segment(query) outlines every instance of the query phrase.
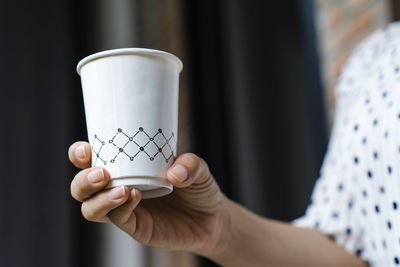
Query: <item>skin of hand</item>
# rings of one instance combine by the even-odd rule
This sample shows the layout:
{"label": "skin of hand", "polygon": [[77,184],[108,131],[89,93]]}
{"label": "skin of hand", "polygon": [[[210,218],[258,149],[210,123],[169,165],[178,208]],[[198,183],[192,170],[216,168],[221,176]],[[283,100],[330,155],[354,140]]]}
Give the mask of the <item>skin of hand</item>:
{"label": "skin of hand", "polygon": [[142,244],[174,250],[191,251],[207,257],[224,266],[238,267],[273,266],[319,267],[330,266],[344,266],[365,267],[369,265],[338,246],[326,236],[316,230],[296,227],[290,224],[261,217],[230,200],[221,192],[210,172],[205,161],[193,154],[184,154],[178,157],[167,172],[167,178],[175,187],[173,193],[161,198],[141,200],[141,192],[135,189],[130,190],[126,187],[118,187],[111,189],[105,189],[110,179],[106,170],[100,167],[90,168],[91,152],[89,144],[85,142],[76,142],[70,148],[68,153],[71,162],[77,167],[83,169],[74,178],[71,184],[71,195],[82,204],[81,209],[83,215],[87,220],[97,222],[111,222]]}
{"label": "skin of hand", "polygon": [[141,200],[141,193],[136,189],[130,190],[126,187],[118,187],[111,189],[105,189],[110,179],[109,175],[106,170],[100,167],[90,168],[91,162],[91,148],[87,142],[75,142],[69,149],[68,153],[70,161],[77,167],[83,169],[74,178],[70,187],[73,198],[82,203],[81,208],[82,214],[87,220],[95,222],[111,222],[142,244],[175,250],[186,250],[206,255],[222,249],[229,241],[229,233],[230,219],[227,199],[221,191],[211,174],[205,161],[193,154],[184,154],[178,157],[167,172],[167,178],[175,188],[171,194],[160,198]]}

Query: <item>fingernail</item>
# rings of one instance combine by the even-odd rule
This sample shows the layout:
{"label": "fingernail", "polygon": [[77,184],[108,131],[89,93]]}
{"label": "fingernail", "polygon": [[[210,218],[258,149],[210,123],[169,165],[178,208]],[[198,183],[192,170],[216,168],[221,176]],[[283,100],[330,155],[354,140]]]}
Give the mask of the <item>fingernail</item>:
{"label": "fingernail", "polygon": [[136,195],[137,197],[136,190],[134,187],[131,191],[132,199],[135,200],[136,200]]}
{"label": "fingernail", "polygon": [[78,146],[75,150],[75,154],[78,159],[83,160],[86,158],[86,153],[84,145],[82,145]]}
{"label": "fingernail", "polygon": [[118,186],[120,187],[113,188],[109,193],[109,198],[112,200],[117,200],[123,198],[125,195],[125,190],[124,186]]}
{"label": "fingernail", "polygon": [[94,183],[94,184],[99,182],[103,180],[104,178],[104,173],[102,168],[96,168],[88,173],[87,178],[90,181],[88,182]]}
{"label": "fingernail", "polygon": [[181,183],[185,181],[188,177],[188,172],[185,167],[184,167],[181,165],[176,165],[171,169],[170,168],[169,173],[176,181]]}

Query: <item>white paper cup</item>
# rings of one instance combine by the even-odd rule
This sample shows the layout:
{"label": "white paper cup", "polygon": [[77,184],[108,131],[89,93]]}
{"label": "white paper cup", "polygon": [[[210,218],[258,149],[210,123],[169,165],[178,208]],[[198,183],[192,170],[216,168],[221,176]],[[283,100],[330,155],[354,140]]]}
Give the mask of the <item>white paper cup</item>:
{"label": "white paper cup", "polygon": [[139,189],[142,193],[142,198],[152,198],[169,194],[173,188],[166,178],[166,170],[173,162],[176,156],[177,144],[179,74],[182,69],[182,62],[174,55],[161,51],[137,48],[125,48],[100,52],[89,56],[81,60],[76,67],[81,78],[89,142],[92,148],[92,166],[102,166],[109,172],[111,179],[109,187],[113,187],[121,185]]}

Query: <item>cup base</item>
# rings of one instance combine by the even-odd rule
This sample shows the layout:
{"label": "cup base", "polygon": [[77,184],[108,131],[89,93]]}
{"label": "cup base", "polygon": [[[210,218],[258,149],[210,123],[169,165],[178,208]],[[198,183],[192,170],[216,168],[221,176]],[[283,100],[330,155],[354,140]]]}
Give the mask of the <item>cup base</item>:
{"label": "cup base", "polygon": [[142,192],[141,193],[142,199],[147,199],[159,197],[169,194],[173,191],[173,187],[166,178],[157,177],[129,176],[130,177],[113,178],[107,186],[106,188],[110,188],[119,186],[124,185],[130,189],[135,188]]}

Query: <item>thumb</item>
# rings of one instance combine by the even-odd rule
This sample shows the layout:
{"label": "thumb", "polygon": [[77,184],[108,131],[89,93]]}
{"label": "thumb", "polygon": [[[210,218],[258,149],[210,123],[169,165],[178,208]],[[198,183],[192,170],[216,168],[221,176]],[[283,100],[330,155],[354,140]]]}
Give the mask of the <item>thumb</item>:
{"label": "thumb", "polygon": [[204,160],[192,153],[187,153],[181,155],[177,158],[172,166],[168,169],[167,173],[167,177],[170,182],[176,187],[181,188],[187,187],[195,183],[201,184],[212,177],[207,164]]}

